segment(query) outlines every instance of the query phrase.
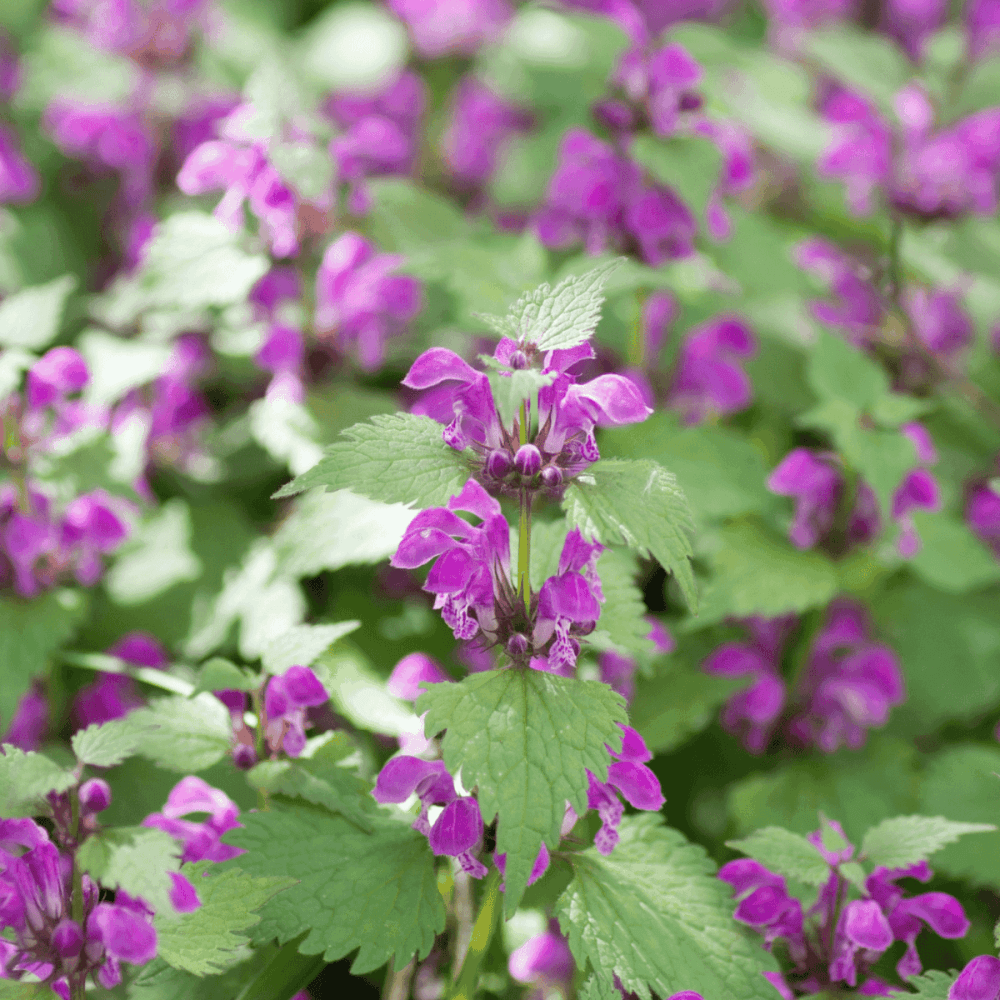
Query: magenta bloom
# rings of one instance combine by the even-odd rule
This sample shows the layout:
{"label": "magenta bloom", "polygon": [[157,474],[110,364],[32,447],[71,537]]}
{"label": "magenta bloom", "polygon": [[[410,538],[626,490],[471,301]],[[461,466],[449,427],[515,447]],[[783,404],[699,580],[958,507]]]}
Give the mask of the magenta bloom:
{"label": "magenta bloom", "polygon": [[[170,792],[162,812],[150,814],[142,822],[143,826],[157,828],[184,842],[183,863],[207,860],[219,863],[244,853],[243,849],[224,844],[220,840],[222,834],[241,825],[238,821],[239,809],[221,790],[214,788],[197,776],[186,776]],[[208,813],[208,818],[202,822],[183,818],[194,813]]]}
{"label": "magenta bloom", "polygon": [[473,76],[465,76],[457,84],[452,96],[449,122],[442,138],[442,156],[450,174],[463,186],[473,188],[486,184],[492,176],[506,144],[510,138],[531,128],[532,120],[530,113],[506,100]]}
{"label": "magenta bloom", "polygon": [[433,59],[449,54],[472,55],[484,44],[497,38],[512,16],[512,11],[506,0],[390,0],[390,8],[407,24],[416,48],[422,57]]}
{"label": "magenta bloom", "polygon": [[20,699],[1,742],[11,744],[25,751],[36,751],[40,748],[49,724],[49,706],[41,681],[35,680],[29,689]]}
{"label": "magenta bloom", "polygon": [[311,669],[301,666],[291,666],[283,675],[271,677],[268,682],[265,697],[264,707],[266,719],[265,732],[268,745],[275,756],[282,749],[290,757],[298,757],[305,748],[306,708],[327,704],[330,696]]}
{"label": "magenta bloom", "polygon": [[435,684],[451,680],[439,664],[432,658],[422,653],[416,652],[404,657],[395,665],[386,685],[391,695],[409,701],[415,701],[421,693],[420,683]]}
{"label": "magenta bloom", "polygon": [[325,108],[327,114],[342,131],[330,144],[330,152],[337,164],[339,179],[349,184],[348,207],[353,214],[362,215],[368,210],[370,201],[364,182],[367,177],[377,176],[410,175],[414,169],[419,147],[421,125],[427,102],[427,88],[421,77],[414,72],[405,71],[376,94],[336,93],[328,99]]}
{"label": "magenta bloom", "polygon": [[[102,723],[124,716],[134,709],[142,706],[144,701],[131,678],[122,674],[100,673],[94,681],[80,689],[73,702],[73,718],[76,727],[81,729],[93,724]],[[136,666],[162,669],[168,662],[166,652],[156,639],[147,633],[133,632],[122,637],[105,652]]]}
{"label": "magenta bloom", "polygon": [[955,982],[949,989],[948,1000],[995,1000],[1000,994],[1000,959],[990,955],[982,955],[974,958],[967,964]]}
{"label": "magenta bloom", "polygon": [[685,423],[700,423],[710,415],[731,413],[746,408],[752,400],[752,383],[738,363],[738,359],[752,356],[756,351],[756,339],[748,327],[737,318],[720,318],[696,328],[688,334],[681,349],[671,393],[671,404],[684,414]]}
{"label": "magenta bloom", "polygon": [[914,331],[927,348],[936,355],[946,359],[954,357],[971,344],[974,334],[972,320],[962,307],[959,294],[941,290],[932,292],[922,287],[908,289],[905,302],[906,310],[913,326]]}
{"label": "magenta bloom", "polygon": [[[431,848],[435,855],[455,856],[463,869],[475,878],[483,878],[488,870],[476,856],[482,845],[484,826],[477,800],[470,796],[461,797],[456,794],[453,780],[442,761],[427,761],[411,756],[399,756],[389,760],[379,774],[372,794],[379,803],[403,803],[415,793],[421,802],[421,812],[412,827],[428,837]],[[432,806],[445,806],[432,824],[429,813]]]}
{"label": "magenta bloom", "polygon": [[968,524],[972,531],[1000,557],[1000,496],[989,486],[984,484],[974,488],[970,494],[966,504],[965,515]]}
{"label": "magenta bloom", "polygon": [[38,195],[40,188],[40,178],[31,163],[21,154],[16,137],[9,128],[0,126],[0,203],[19,203],[33,200]]}
{"label": "magenta bloom", "polygon": [[320,335],[329,334],[343,351],[350,347],[356,351],[360,365],[366,371],[378,370],[385,358],[387,342],[404,331],[405,327],[421,310],[423,303],[420,283],[414,278],[393,273],[403,261],[402,256],[379,253],[357,233],[345,232],[325,250],[316,281],[316,297],[315,326]]}
{"label": "magenta bloom", "polygon": [[547,931],[530,939],[510,954],[508,962],[509,973],[515,981],[526,984],[555,985],[563,984],[567,989],[572,979],[575,966],[567,941],[560,932],[557,921],[551,920]]}
{"label": "magenta bloom", "polygon": [[971,0],[964,9],[966,31],[970,55],[974,58],[980,58],[996,51],[1000,44],[1000,8],[994,0]]}

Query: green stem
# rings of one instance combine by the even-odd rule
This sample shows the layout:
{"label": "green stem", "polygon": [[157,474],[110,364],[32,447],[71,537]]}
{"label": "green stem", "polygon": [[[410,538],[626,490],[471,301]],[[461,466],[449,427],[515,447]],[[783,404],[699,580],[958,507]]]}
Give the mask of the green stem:
{"label": "green stem", "polygon": [[644,371],[646,364],[646,356],[644,310],[646,295],[643,290],[639,290],[636,299],[636,313],[626,353],[626,359],[629,365]]}
{"label": "green stem", "polygon": [[498,870],[494,869],[485,881],[482,905],[473,928],[470,945],[455,982],[455,988],[448,1000],[471,1000],[475,997],[480,967],[491,942],[499,917],[499,885],[501,876]]}
{"label": "green stem", "polygon": [[[518,585],[526,610],[530,613],[530,530],[531,496],[527,490],[521,490],[520,496],[519,540],[518,555]],[[528,427],[526,405],[523,400],[520,408],[519,431],[519,441],[522,446],[527,443]]]}
{"label": "green stem", "polygon": [[322,954],[314,955],[303,955],[297,950],[307,936],[306,932],[280,948],[263,969],[238,995],[237,1000],[287,1000],[306,987],[320,974],[327,964]]}
{"label": "green stem", "polygon": [[900,215],[894,214],[892,218],[889,247],[888,269],[890,289],[890,298],[894,306],[898,307],[903,288],[901,249],[904,229],[903,221]]}
{"label": "green stem", "polygon": [[[80,824],[80,810],[79,799],[77,790],[73,789],[70,794],[71,810],[71,835],[73,848],[71,909],[72,918],[81,929],[84,924],[83,901],[82,870],[76,858],[76,852],[79,846]],[[84,1000],[85,994],[85,978],[73,974],[69,979],[71,995],[71,1000]]]}

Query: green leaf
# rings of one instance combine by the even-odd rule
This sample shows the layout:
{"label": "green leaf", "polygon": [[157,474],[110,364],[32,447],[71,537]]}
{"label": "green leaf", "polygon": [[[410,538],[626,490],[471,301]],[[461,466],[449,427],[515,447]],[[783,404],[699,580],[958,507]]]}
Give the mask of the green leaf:
{"label": "green leaf", "polygon": [[649,657],[655,653],[655,645],[647,638],[651,627],[645,616],[646,608],[642,591],[636,582],[638,570],[636,557],[626,550],[606,549],[600,556],[596,566],[604,596],[597,628],[606,635],[606,641],[598,641],[596,632],[589,637],[591,644],[600,648],[609,648],[629,657]]}
{"label": "green leaf", "polygon": [[621,839],[611,856],[603,857],[594,847],[569,856],[575,877],[556,904],[556,914],[578,965],[590,964],[604,976],[617,975],[625,990],[649,1000],[651,990],[664,997],[685,989],[718,1000],[770,999],[769,984],[760,973],[777,968],[773,958],[748,937],[732,919],[733,905],[726,886],[715,877],[715,867],[700,846],[688,843],[678,831],[663,827],[661,817],[644,814],[624,819],[620,828]]}
{"label": "green leaf", "polygon": [[584,983],[578,992],[578,1000],[620,1000],[621,994],[614,985],[613,979],[604,978],[594,973]]}
{"label": "green leaf", "polygon": [[894,116],[893,99],[897,91],[910,80],[912,73],[910,62],[892,39],[845,26],[811,33],[803,40],[803,54],[811,56],[821,67],[846,84],[875,100],[881,110]]}
{"label": "green leaf", "polygon": [[318,625],[299,625],[271,641],[265,649],[262,658],[264,669],[270,674],[282,674],[292,665],[309,666],[335,642],[358,629],[361,625],[360,621],[353,620],[334,624]]}
{"label": "green leaf", "polygon": [[532,401],[531,414],[538,414],[537,395],[540,388],[550,385],[558,375],[555,371],[544,372],[529,368],[520,370],[488,371],[488,377],[493,397],[501,423],[506,427],[510,427],[519,414],[519,409],[523,401]]}
{"label": "green leaf", "polygon": [[697,599],[693,574],[689,561],[692,551],[688,533],[693,527],[686,500],[674,476],[654,461],[607,459],[596,462],[567,487],[563,503],[569,525],[580,529],[583,534],[606,545],[624,544],[644,555],[652,555],[669,572],[673,573],[690,608],[696,611]]}
{"label": "green leaf", "polygon": [[277,804],[269,811],[241,815],[242,829],[230,831],[224,839],[248,851],[232,864],[252,875],[283,876],[300,880],[266,904],[253,938],[261,942],[276,937],[283,943],[309,931],[299,950],[304,954],[321,954],[332,963],[360,947],[350,970],[355,974],[370,973],[395,955],[395,968],[402,968],[417,954],[421,959],[430,952],[436,935],[445,929],[445,910],[438,888],[434,860],[426,838],[403,823],[379,819],[372,834],[362,832],[343,818],[310,806]]}
{"label": "green leaf", "polygon": [[100,724],[93,724],[75,734],[71,740],[72,749],[81,763],[104,768],[117,766],[130,757],[135,756],[143,737],[142,729],[130,715]]}
{"label": "green leaf", "polygon": [[[996,823],[1000,817],[1000,748],[970,744],[955,744],[931,757],[920,789],[919,812],[926,814],[945,814],[953,820],[980,823]],[[965,879],[974,885],[988,885],[995,889],[1000,888],[1000,831],[983,835],[946,846],[935,856],[934,869],[955,878]]]}
{"label": "green leaf", "polygon": [[727,841],[726,845],[753,858],[775,873],[809,885],[820,886],[829,879],[830,867],[811,843],[802,836],[776,826],[770,826],[756,831],[747,838]]}
{"label": "green leaf", "polygon": [[335,570],[347,565],[379,562],[394,553],[415,512],[400,504],[385,504],[359,496],[349,490],[340,490],[331,494],[320,488],[308,492],[299,497],[289,517],[280,524],[274,536],[273,541],[282,571],[295,578],[315,576],[324,570]]}
{"label": "green leaf", "polygon": [[91,835],[84,841],[77,853],[77,859],[81,869],[106,888],[123,890],[131,895],[142,897],[155,911],[171,918],[177,917],[169,898],[172,882],[168,873],[180,871],[180,847],[170,835],[159,829],[138,826],[107,829]]}
{"label": "green leaf", "polygon": [[275,498],[290,496],[315,486],[323,486],[332,491],[349,488],[356,494],[386,503],[406,503],[426,508],[445,504],[451,496],[458,493],[469,477],[470,471],[466,457],[443,443],[441,424],[425,416],[403,413],[373,416],[370,422],[357,424],[341,433],[340,439],[326,448],[324,456],[316,466],[298,477],[274,494]]}
{"label": "green leaf", "polygon": [[189,698],[177,696],[154,700],[148,708],[136,710],[130,717],[141,732],[139,753],[161,767],[181,773],[189,773],[203,770],[215,763],[229,752],[231,740],[231,724],[228,709],[212,694],[202,693]]}
{"label": "green leaf", "polygon": [[562,280],[554,289],[547,282],[520,297],[510,310],[506,317],[480,316],[494,331],[525,344],[533,344],[541,351],[569,348],[586,342],[592,335],[599,321],[604,300],[603,287],[609,275],[624,262],[622,258],[615,258],[581,275],[572,275]]}
{"label": "green leaf", "polygon": [[913,520],[921,541],[921,547],[917,554],[909,560],[909,566],[926,582],[937,589],[954,594],[964,594],[996,582],[1000,577],[1000,564],[989,549],[977,538],[963,521],[944,513],[929,513],[918,511],[913,513]]}
{"label": "green leaf", "polygon": [[262,254],[246,254],[239,246],[240,234],[231,232],[226,225],[208,213],[185,211],[170,215],[159,223],[147,247],[144,261],[137,273],[122,280],[112,291],[111,315],[107,317],[114,325],[123,324],[146,309],[165,308],[194,310],[225,306],[244,301],[252,285],[268,270],[268,259]]}
{"label": "green leaf", "polygon": [[5,729],[12,718],[22,695],[26,692],[32,679],[46,670],[49,660],[72,635],[84,614],[86,607],[84,595],[78,590],[60,589],[43,594],[29,601],[12,597],[0,599],[0,662],[3,666],[3,682],[0,686],[0,718]]}
{"label": "green leaf", "polygon": [[129,1000],[219,1000],[239,996],[242,988],[265,964],[273,949],[265,947],[250,953],[248,958],[219,975],[199,977],[172,967],[158,957],[141,967],[129,987]]}
{"label": "green leaf", "polygon": [[15,818],[36,816],[48,811],[45,798],[49,792],[62,792],[73,786],[76,780],[72,773],[40,753],[23,751],[9,744],[3,744],[3,754],[0,758],[0,818]]}
{"label": "green leaf", "polygon": [[328,743],[321,746],[309,757],[301,757],[293,761],[263,761],[246,774],[251,786],[272,794],[301,799],[339,814],[367,833],[373,831],[372,818],[377,809],[368,784],[360,779],[354,772],[339,763],[341,752],[335,744]]}
{"label": "green leaf", "polygon": [[220,690],[233,690],[250,691],[262,685],[262,678],[257,677],[238,667],[230,661],[220,657],[214,657],[201,666],[195,686],[191,692],[192,696],[205,692]]}
{"label": "green leaf", "polygon": [[318,201],[330,187],[334,176],[334,161],[325,148],[321,148],[309,142],[276,142],[269,146],[268,157],[286,182],[306,201]]}
{"label": "green leaf", "polygon": [[721,621],[727,617],[748,617],[756,614],[772,617],[826,605],[835,595],[839,586],[836,571],[831,561],[820,552],[796,550],[785,538],[758,523],[744,522],[728,525],[718,531],[717,549],[709,555],[713,573],[706,587],[700,617],[691,625],[699,627]]}
{"label": "green leaf", "polygon": [[958,840],[963,834],[995,831],[997,826],[990,824],[955,822],[940,816],[934,817],[914,815],[894,817],[884,820],[866,833],[861,846],[861,853],[866,861],[873,865],[891,868],[905,867],[927,859],[948,844]]}
{"label": "green leaf", "polygon": [[837,399],[850,403],[859,410],[866,411],[889,393],[889,381],[882,367],[842,339],[824,332],[820,336],[810,355],[807,371],[807,380],[819,398],[824,400]]}
{"label": "green leaf", "polygon": [[915,811],[917,804],[916,752],[907,743],[871,738],[866,746],[860,751],[842,750],[828,757],[796,760],[768,772],[752,774],[730,786],[727,793],[729,812],[739,832],[748,834],[761,827],[776,823],[795,832],[804,834],[817,829],[819,812],[841,822],[849,838],[856,844],[868,828],[890,816]]}
{"label": "green leaf", "polygon": [[379,247],[404,253],[409,260],[418,259],[431,248],[439,248],[450,243],[467,240],[471,233],[470,222],[455,203],[441,196],[417,187],[411,182],[395,178],[377,178],[366,184],[373,202],[368,219]]}
{"label": "green leaf", "polygon": [[621,732],[616,724],[627,721],[623,699],[605,685],[532,670],[507,669],[474,674],[457,683],[433,685],[417,702],[417,712],[426,713],[425,728],[429,736],[446,729],[442,747],[444,761],[453,774],[461,768],[463,785],[478,788],[478,799],[485,823],[499,816],[496,851],[507,854],[505,908],[510,915],[519,904],[532,866],[543,841],[551,849],[557,848],[567,800],[580,816],[587,810],[587,769],[604,781],[610,759],[604,744],[620,748]]}
{"label": "green leaf", "polygon": [[52,995],[52,989],[35,983],[27,983],[6,979],[0,979],[0,1000],[33,1000],[37,998],[48,997]]}
{"label": "green leaf", "polygon": [[682,136],[663,140],[649,134],[640,134],[632,142],[629,153],[632,158],[658,181],[675,190],[682,200],[699,218],[703,218],[706,207],[718,183],[722,164],[722,154],[712,141],[698,136]]}
{"label": "green leaf", "polygon": [[223,971],[246,957],[249,937],[242,933],[260,922],[260,916],[255,912],[277,894],[295,884],[295,879],[276,877],[254,877],[234,867],[216,874],[217,866],[212,862],[201,862],[194,865],[184,865],[181,871],[195,887],[202,906],[190,913],[166,916],[158,912],[154,920],[157,936],[157,955],[173,968],[200,976],[212,975]]}
{"label": "green leaf", "polygon": [[949,996],[951,987],[958,977],[958,972],[954,970],[949,972],[933,969],[929,969],[919,976],[909,978],[907,981],[910,986],[915,988],[916,992],[907,995],[917,1000],[949,1000]]}
{"label": "green leaf", "polygon": [[71,275],[65,275],[45,284],[24,289],[6,297],[0,306],[0,346],[7,348],[23,348],[36,351],[47,347],[55,338],[58,333],[67,296],[77,287],[77,278]]}

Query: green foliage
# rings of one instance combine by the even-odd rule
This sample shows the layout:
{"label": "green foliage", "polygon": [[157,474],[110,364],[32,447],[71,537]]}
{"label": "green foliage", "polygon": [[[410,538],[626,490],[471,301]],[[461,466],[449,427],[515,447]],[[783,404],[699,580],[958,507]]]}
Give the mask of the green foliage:
{"label": "green foliage", "polygon": [[915,992],[908,994],[918,1000],[949,1000],[950,988],[958,977],[957,971],[945,972],[934,969],[928,969],[921,975],[908,979],[909,985],[915,988]]}
{"label": "green foliage", "polygon": [[252,786],[270,794],[301,799],[339,814],[365,832],[372,832],[373,816],[377,809],[368,784],[357,777],[353,771],[340,764],[341,754],[339,749],[332,741],[319,747],[311,756],[290,760],[260,762],[248,774],[248,780]]}
{"label": "green foliage", "polygon": [[811,843],[803,837],[780,827],[771,826],[756,831],[744,839],[727,841],[726,846],[738,850],[756,860],[775,873],[808,885],[820,886],[830,877],[830,867]]}
{"label": "green foliage", "polygon": [[77,279],[71,275],[66,275],[43,285],[27,288],[8,296],[0,305],[0,346],[7,348],[23,348],[35,351],[48,347],[57,336],[67,298],[77,285]]}
{"label": "green foliage", "polygon": [[643,555],[652,555],[669,572],[674,574],[689,607],[695,611],[697,602],[694,579],[689,560],[692,554],[688,533],[693,527],[687,502],[673,475],[652,460],[634,460],[606,459],[597,462],[568,487],[563,502],[568,524],[581,530],[584,535],[608,545],[623,544]]}
{"label": "green foliage", "polygon": [[575,877],[557,903],[556,912],[578,965],[589,964],[603,975],[617,974],[625,989],[649,1000],[651,990],[663,997],[687,989],[721,1000],[736,998],[769,998],[770,986],[760,973],[777,968],[773,959],[732,920],[733,907],[726,886],[715,877],[714,866],[701,847],[687,843],[679,832],[664,827],[658,816],[641,815],[624,819],[620,829],[621,841],[607,858],[592,848],[569,856]]}
{"label": "green foliage", "polygon": [[74,633],[86,610],[85,596],[79,590],[61,589],[43,594],[29,601],[12,598],[0,598],[0,662],[3,666],[3,682],[0,686],[0,719],[5,727],[9,724],[18,702],[29,686],[32,678],[42,673],[58,650]]}
{"label": "green foliage", "polygon": [[521,403],[527,401],[531,402],[531,414],[538,414],[538,392],[540,388],[550,385],[556,378],[556,372],[542,372],[536,369],[529,368],[518,370],[488,370],[488,377],[493,397],[501,423],[506,427],[510,427],[519,414]]}
{"label": "green foliage", "polygon": [[698,136],[681,136],[664,140],[648,135],[638,135],[629,151],[633,159],[642,166],[658,181],[674,189],[685,203],[698,217],[703,217],[706,207],[718,183],[722,161],[722,154],[713,142]]}
{"label": "green foliage", "polygon": [[694,624],[700,626],[716,623],[728,617],[740,618],[758,614],[767,618],[824,605],[837,594],[838,582],[835,567],[829,558],[817,551],[795,549],[788,540],[756,522],[747,521],[728,525],[718,531],[710,557],[712,574],[706,586],[700,615]]}
{"label": "green foliage", "polygon": [[645,617],[646,609],[642,592],[636,582],[638,570],[635,556],[626,550],[606,549],[598,558],[597,569],[604,598],[598,623],[598,631],[589,637],[591,644],[599,648],[611,648],[620,653],[634,658],[651,656],[656,649],[647,637],[651,626]]}
{"label": "green foliage", "polygon": [[624,262],[619,258],[615,258],[579,276],[573,275],[564,279],[553,289],[547,282],[520,297],[505,317],[483,315],[479,317],[496,333],[518,341],[523,344],[533,344],[541,351],[569,348],[586,342],[592,335],[599,321],[604,300],[603,287],[609,275]]}
{"label": "green foliage", "polygon": [[617,1000],[621,995],[614,985],[613,979],[603,978],[596,973],[587,978],[578,993],[579,1000]]}
{"label": "green foliage", "polygon": [[965,523],[944,513],[927,513],[918,511],[913,513],[913,520],[921,540],[921,549],[910,561],[910,567],[928,584],[948,594],[963,594],[980,589],[1000,579],[1000,565],[994,555],[972,532]]}
{"label": "green foliage", "polygon": [[72,749],[81,763],[104,768],[117,766],[126,759],[135,755],[143,739],[143,733],[141,728],[132,717],[127,716],[100,724],[95,723],[76,733],[71,740]]}
{"label": "green foliage", "polygon": [[963,834],[995,831],[998,827],[988,824],[955,822],[940,816],[934,817],[916,815],[895,817],[885,820],[866,832],[861,845],[861,853],[869,864],[891,868],[904,867],[925,860],[948,844],[957,841]]}
{"label": "green foliage", "polygon": [[229,752],[231,737],[231,725],[228,709],[211,694],[201,693],[189,698],[177,696],[158,699],[151,702],[149,707],[135,711],[130,718],[141,734],[138,746],[139,753],[159,766],[181,773],[197,772],[209,767]]}
{"label": "green foliage", "polygon": [[261,685],[262,679],[254,676],[238,667],[230,661],[220,657],[214,657],[201,666],[192,695],[219,690],[234,690],[251,691]]}
{"label": "green foliage", "polygon": [[86,838],[77,853],[77,860],[82,870],[106,888],[123,890],[131,895],[141,897],[165,918],[173,919],[177,916],[171,905],[169,895],[173,884],[168,873],[180,871],[180,849],[174,839],[162,830],[140,826],[105,829]]}
{"label": "green foliage", "polygon": [[309,932],[298,948],[304,955],[323,954],[327,961],[335,961],[361,947],[350,968],[355,975],[372,971],[394,956],[396,968],[402,968],[415,954],[425,958],[445,924],[445,911],[438,889],[434,862],[426,838],[401,823],[381,819],[370,834],[359,830],[345,819],[312,806],[276,804],[270,811],[243,815],[243,828],[225,835],[227,840],[249,851],[232,864],[254,876],[273,876],[297,879],[298,883],[266,903],[253,938],[262,942],[277,937],[282,943]]}
{"label": "green foliage", "polygon": [[62,792],[73,786],[76,780],[73,774],[42,754],[34,752],[25,752],[9,744],[3,744],[3,754],[0,758],[0,819],[34,816],[47,811],[46,796],[49,792]]}
{"label": "green foliage", "polygon": [[828,333],[822,333],[811,353],[807,373],[808,382],[819,398],[841,400],[865,412],[874,406],[889,393],[889,379],[880,366],[843,340]]}
{"label": "green foliage", "polygon": [[469,476],[469,469],[465,458],[442,441],[440,424],[425,416],[398,413],[374,416],[369,423],[357,424],[342,433],[340,439],[326,449],[323,459],[314,468],[299,476],[276,493],[275,498],[290,496],[316,486],[324,486],[330,491],[349,488],[355,493],[385,503],[407,503],[422,507],[444,505],[451,496],[458,493]]}
{"label": "green foliage", "polygon": [[512,915],[523,894],[531,868],[543,841],[552,849],[556,849],[567,800],[579,815],[586,811],[587,769],[604,781],[610,759],[605,746],[621,747],[621,734],[616,723],[626,722],[623,699],[602,683],[564,678],[541,671],[511,669],[473,674],[456,684],[437,684],[420,696],[416,711],[427,714],[425,724],[428,736],[447,729],[442,745],[443,759],[453,774],[460,768],[465,787],[478,787],[478,798],[485,823],[498,816],[497,851],[507,855],[505,874],[505,908]]}
{"label": "green foliage", "polygon": [[202,906],[192,912],[175,915],[156,914],[157,956],[173,968],[201,977],[217,974],[248,957],[249,936],[242,933],[260,923],[259,909],[279,892],[296,884],[294,879],[277,877],[254,877],[234,867],[216,874],[216,865],[211,862],[183,865],[181,871],[195,887]]}
{"label": "green foliage", "polygon": [[[1000,817],[1000,748],[967,744],[955,744],[934,755],[930,761],[920,788],[919,811],[926,814],[946,814],[951,820],[977,823],[996,823]],[[966,879],[974,884],[1000,888],[1000,831],[963,840],[945,847],[935,856],[934,865],[935,870],[956,878]]]}
{"label": "green foliage", "polygon": [[321,625],[299,625],[271,641],[265,649],[262,658],[264,669],[271,674],[282,674],[292,665],[309,666],[336,641],[359,628],[361,623],[357,621],[348,621],[335,624]]}

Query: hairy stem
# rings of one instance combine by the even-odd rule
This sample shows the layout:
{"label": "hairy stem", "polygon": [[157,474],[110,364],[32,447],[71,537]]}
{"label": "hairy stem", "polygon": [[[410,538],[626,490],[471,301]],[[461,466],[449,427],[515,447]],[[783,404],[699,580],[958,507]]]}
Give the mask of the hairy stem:
{"label": "hairy stem", "polygon": [[449,1000],[471,1000],[475,997],[480,967],[493,936],[499,916],[499,894],[500,872],[495,868],[487,877],[484,887],[482,905],[474,926],[469,948],[455,982],[455,987]]}
{"label": "hairy stem", "polygon": [[[526,609],[530,614],[530,530],[531,496],[528,490],[521,490],[520,495],[519,539],[518,554],[518,586]],[[522,445],[526,444],[528,431],[526,405],[522,400],[520,409],[519,432],[519,440]]]}
{"label": "hairy stem", "polygon": [[[72,847],[72,879],[71,912],[72,919],[82,928],[84,924],[84,904],[82,880],[82,871],[76,857],[76,853],[79,845],[80,827],[80,806],[78,792],[75,788],[70,792],[71,814],[70,832]],[[81,976],[70,976],[69,981],[72,1000],[84,1000],[85,992],[85,979]]]}
{"label": "hairy stem", "polygon": [[417,964],[412,960],[401,969],[396,970],[394,966],[394,960],[390,958],[382,993],[383,1000],[406,1000],[409,994],[411,981]]}

